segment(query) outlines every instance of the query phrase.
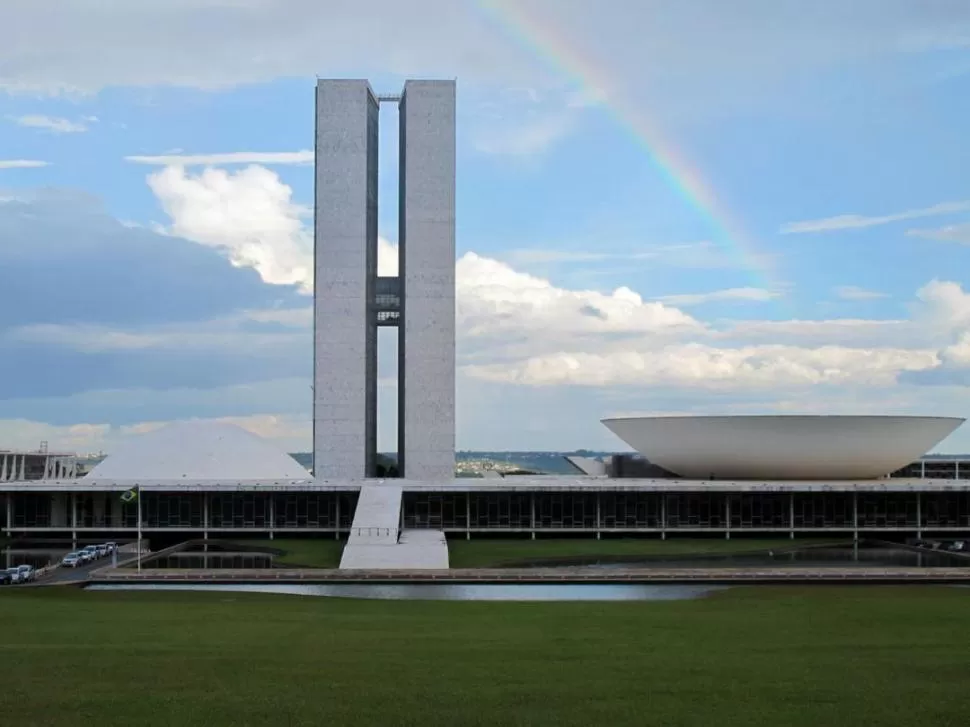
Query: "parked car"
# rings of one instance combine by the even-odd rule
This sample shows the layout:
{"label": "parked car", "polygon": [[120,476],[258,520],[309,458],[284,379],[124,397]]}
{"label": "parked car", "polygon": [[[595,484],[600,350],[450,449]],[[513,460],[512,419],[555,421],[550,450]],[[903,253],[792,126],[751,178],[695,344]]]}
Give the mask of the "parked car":
{"label": "parked car", "polygon": [[21,574],[18,568],[14,567],[12,567],[5,569],[5,573],[11,577],[11,583],[16,584],[21,583]]}
{"label": "parked car", "polygon": [[108,549],[108,552],[111,553],[115,552],[117,549],[117,543],[113,541],[110,541],[105,544]]}
{"label": "parked car", "polygon": [[12,582],[12,575],[3,570],[4,571],[0,571],[0,585],[10,585]]}
{"label": "parked car", "polygon": [[96,546],[97,554],[99,558],[107,556],[110,552],[106,544],[99,544]]}
{"label": "parked car", "polygon": [[64,567],[76,568],[84,563],[82,556],[77,552],[69,552],[62,558],[61,565]]}
{"label": "parked car", "polygon": [[22,582],[29,582],[35,579],[36,575],[34,567],[30,565],[23,564],[16,567],[21,575]]}
{"label": "parked car", "polygon": [[98,550],[96,545],[89,545],[82,548],[80,552],[89,554],[92,560],[99,558]]}
{"label": "parked car", "polygon": [[81,559],[83,564],[91,563],[95,558],[94,552],[88,549],[82,549],[76,552]]}

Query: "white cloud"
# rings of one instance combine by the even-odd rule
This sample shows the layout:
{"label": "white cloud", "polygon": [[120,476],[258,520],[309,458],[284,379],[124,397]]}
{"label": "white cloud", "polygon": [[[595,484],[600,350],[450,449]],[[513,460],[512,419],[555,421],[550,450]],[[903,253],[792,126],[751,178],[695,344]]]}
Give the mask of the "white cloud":
{"label": "white cloud", "polygon": [[36,168],[39,168],[49,166],[49,163],[45,161],[31,160],[4,160],[0,159],[0,169]]}
{"label": "white cloud", "polygon": [[[6,447],[18,449],[37,449],[41,442],[48,442],[50,450],[73,452],[84,455],[112,451],[131,438],[161,428],[171,421],[147,421],[118,426],[107,423],[81,423],[59,426],[42,422],[20,419],[0,419],[0,439]],[[303,451],[311,436],[312,424],[308,416],[285,414],[257,414],[249,416],[231,416],[214,418],[207,420],[234,424],[272,442],[283,451]]]}
{"label": "white cloud", "polygon": [[769,388],[792,386],[863,384],[869,386],[890,386],[900,372],[928,369],[940,364],[937,352],[887,348],[874,350],[825,346],[815,349],[771,345],[731,349],[715,348],[699,344],[683,344],[648,350],[631,349],[604,353],[556,353],[537,356],[513,363],[467,365],[464,370],[470,375],[492,381],[538,386],[556,385],[657,387],[666,386],[741,390],[754,387]]}
{"label": "white cloud", "polygon": [[16,117],[7,117],[13,122],[24,127],[40,129],[58,134],[69,133],[81,133],[89,130],[89,124],[97,121],[96,117],[89,116],[83,118],[81,122],[72,121],[64,118],[52,117],[44,115],[24,115]]}
{"label": "white cloud", "polygon": [[276,174],[260,166],[250,166],[233,173],[210,167],[195,175],[186,172],[185,168],[175,166],[162,169],[148,176],[148,183],[171,220],[170,233],[223,250],[235,266],[254,268],[267,283],[298,285],[306,291],[312,290],[312,235],[302,222],[310,210],[293,202],[291,188],[283,183]]}
{"label": "white cloud", "polygon": [[[308,222],[311,210],[292,201],[292,188],[283,182],[275,172],[260,166],[253,165],[234,172],[209,167],[194,175],[181,166],[166,167],[148,176],[148,184],[170,218],[170,225],[160,230],[224,251],[235,266],[255,268],[265,283],[298,286],[305,294],[313,291],[313,235]],[[378,243],[378,274],[384,276],[396,276],[398,268],[397,247],[380,237]]]}
{"label": "white cloud", "polygon": [[953,242],[961,244],[970,245],[970,223],[961,223],[933,229],[915,229],[907,230],[906,234],[909,236],[948,242]]}
{"label": "white cloud", "polygon": [[889,297],[887,293],[870,290],[856,286],[850,285],[845,286],[840,286],[834,289],[836,296],[844,300],[871,300]]}
{"label": "white cloud", "polygon": [[787,223],[782,226],[779,231],[783,234],[796,234],[866,228],[912,219],[970,211],[970,201],[943,202],[924,208],[904,211],[880,216],[868,216],[853,214],[849,214],[820,219]]}
{"label": "white cloud", "polygon": [[917,309],[917,319],[922,325],[941,328],[945,331],[958,331],[965,328],[970,328],[970,293],[965,292],[960,284],[950,281],[933,280],[918,291],[917,296],[920,305]]}
{"label": "white cloud", "polygon": [[632,246],[625,249],[603,249],[600,242],[603,232],[598,232],[595,248],[592,244],[580,248],[557,246],[550,248],[516,248],[502,253],[503,258],[510,264],[528,266],[585,263],[590,270],[596,269],[603,274],[627,273],[628,267],[605,266],[611,269],[603,270],[593,263],[624,263],[649,260],[653,265],[662,265],[666,267],[692,269],[730,269],[740,267],[771,265],[775,258],[771,255],[752,255],[741,261],[726,249],[710,241]]}
{"label": "white cloud", "polygon": [[741,287],[713,291],[705,293],[691,294],[683,294],[663,296],[659,299],[666,304],[684,306],[699,305],[714,302],[737,301],[760,302],[767,302],[780,297],[780,292],[761,288]]}
{"label": "white cloud", "polygon": [[172,153],[150,156],[126,156],[124,160],[140,164],[164,166],[212,166],[236,164],[244,164],[295,165],[312,164],[314,160],[314,153],[311,149],[292,152],[255,152],[251,151],[205,154],[190,154]]}
{"label": "white cloud", "polygon": [[661,334],[702,330],[703,326],[689,315],[658,302],[645,301],[629,288],[619,288],[608,294],[592,291],[572,291],[555,287],[548,280],[516,271],[507,264],[468,252],[457,263],[457,313],[460,329],[469,337],[541,334],[559,339],[591,334]]}
{"label": "white cloud", "polygon": [[[468,377],[532,385],[626,385],[686,387],[709,385],[723,388],[776,387],[816,384],[886,386],[902,373],[936,367],[952,333],[970,326],[970,297],[958,284],[934,281],[918,291],[913,321],[836,320],[832,321],[744,321],[713,328],[675,307],[719,300],[769,300],[779,293],[759,288],[737,288],[649,301],[624,286],[610,292],[565,289],[499,261],[468,252],[456,262],[457,321],[459,333],[459,358]],[[295,282],[309,289],[312,284],[311,237],[303,209],[291,201],[291,190],[271,171],[253,166],[233,174],[210,168],[193,177],[173,166],[149,176],[150,183],[172,218],[172,232],[226,249],[237,264],[255,268],[267,283]],[[236,329],[227,330],[155,331],[140,335],[33,327],[18,334],[99,347],[186,346],[245,346],[246,335],[262,335]],[[296,331],[310,324],[308,310],[247,312],[248,320],[274,322]],[[382,238],[379,244],[379,273],[396,275],[397,247]],[[249,348],[272,344],[253,338]],[[532,252],[532,259],[555,259]],[[849,295],[860,295],[856,289],[845,289]]]}

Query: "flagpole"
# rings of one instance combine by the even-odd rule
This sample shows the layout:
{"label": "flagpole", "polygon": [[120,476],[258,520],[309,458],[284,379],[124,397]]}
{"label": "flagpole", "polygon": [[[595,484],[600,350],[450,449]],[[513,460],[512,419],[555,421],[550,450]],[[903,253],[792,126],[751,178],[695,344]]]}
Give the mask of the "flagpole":
{"label": "flagpole", "polygon": [[141,487],[139,482],[136,486],[137,520],[137,572],[141,573],[142,536],[142,507],[140,493],[141,495]]}

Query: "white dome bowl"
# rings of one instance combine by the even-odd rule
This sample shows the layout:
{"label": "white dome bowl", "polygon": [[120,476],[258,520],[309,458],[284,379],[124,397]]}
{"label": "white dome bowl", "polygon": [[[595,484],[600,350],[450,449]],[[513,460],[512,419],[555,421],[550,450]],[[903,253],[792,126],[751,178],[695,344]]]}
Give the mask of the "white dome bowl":
{"label": "white dome bowl", "polygon": [[678,416],[611,418],[601,420],[611,431],[651,462],[683,478],[690,479],[825,480],[872,479],[884,476],[918,459],[948,436],[966,420],[960,418],[908,416],[837,416],[779,415],[775,416]]}

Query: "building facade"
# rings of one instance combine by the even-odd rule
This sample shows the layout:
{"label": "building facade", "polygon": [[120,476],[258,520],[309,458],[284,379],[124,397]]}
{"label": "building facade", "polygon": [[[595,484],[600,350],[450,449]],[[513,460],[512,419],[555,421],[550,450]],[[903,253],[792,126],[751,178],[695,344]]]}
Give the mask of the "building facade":
{"label": "building facade", "polygon": [[[533,537],[572,534],[596,537],[615,535],[669,536],[699,534],[719,536],[839,534],[857,537],[960,534],[970,537],[970,479],[905,479],[827,482],[720,482],[716,484],[682,480],[623,480],[539,476],[489,480],[454,480],[450,483],[401,480],[400,528],[441,530],[451,537],[502,535]],[[310,534],[343,537],[352,534],[360,489],[374,485],[308,481],[179,480],[22,482],[0,483],[0,527],[9,537],[54,536],[81,539],[110,534],[118,538],[133,537],[139,530],[146,534],[215,537],[233,534]],[[133,502],[124,502],[121,494],[136,486],[140,496]]]}

